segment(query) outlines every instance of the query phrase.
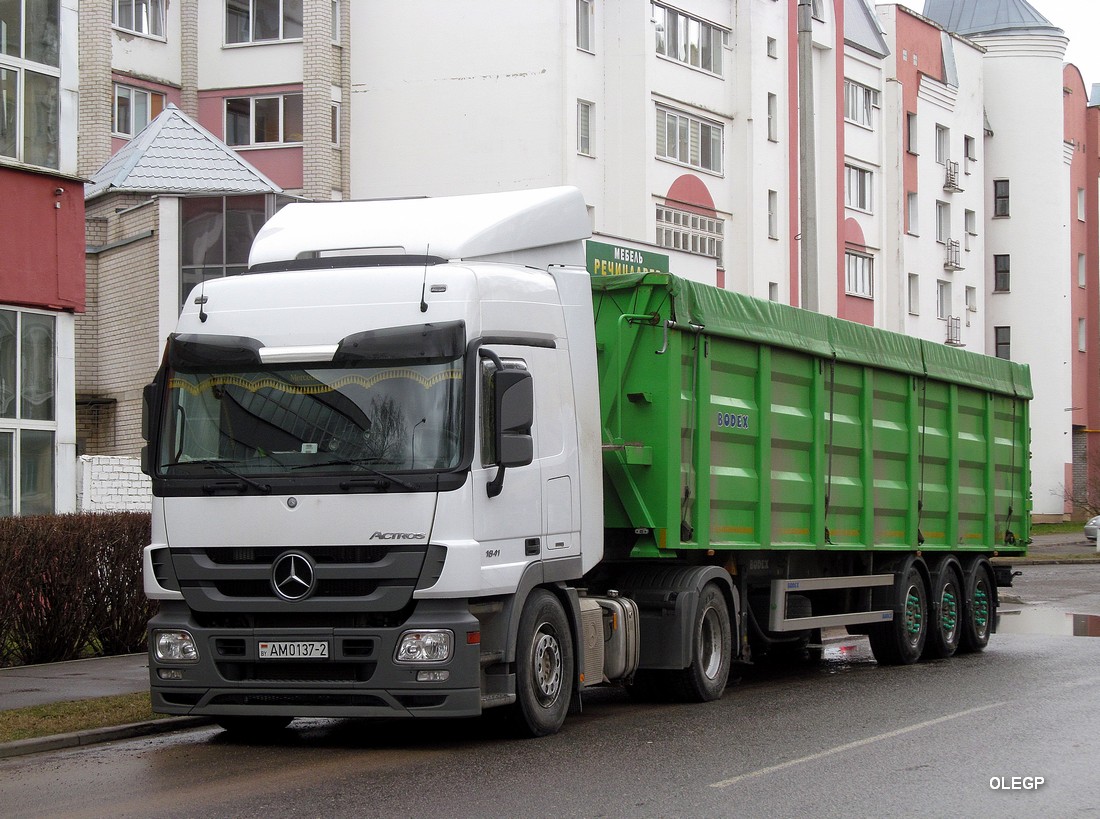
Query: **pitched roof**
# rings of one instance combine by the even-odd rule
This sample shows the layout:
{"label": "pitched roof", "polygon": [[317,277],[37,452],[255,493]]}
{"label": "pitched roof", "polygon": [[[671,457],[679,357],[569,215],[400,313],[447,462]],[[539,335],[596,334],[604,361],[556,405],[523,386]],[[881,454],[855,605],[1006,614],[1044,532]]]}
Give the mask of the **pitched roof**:
{"label": "pitched roof", "polygon": [[868,0],[845,0],[844,34],[846,43],[874,56],[885,57],[890,53],[876,15],[868,4]]}
{"label": "pitched roof", "polygon": [[1027,33],[1053,34],[1060,35],[1064,32],[1044,17],[1026,0],[925,0],[923,15],[939,24],[949,31],[963,35]]}
{"label": "pitched roof", "polygon": [[185,195],[194,194],[215,194],[280,193],[282,189],[173,104],[169,104],[157,117],[99,169],[85,186],[85,200],[110,192],[131,192]]}

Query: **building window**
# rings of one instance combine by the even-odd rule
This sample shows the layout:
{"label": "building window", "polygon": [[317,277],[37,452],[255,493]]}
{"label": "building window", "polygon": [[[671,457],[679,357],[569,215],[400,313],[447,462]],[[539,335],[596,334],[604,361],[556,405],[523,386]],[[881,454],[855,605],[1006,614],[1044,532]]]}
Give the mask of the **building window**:
{"label": "building window", "polygon": [[948,203],[937,201],[936,206],[936,240],[940,243],[947,243],[950,239],[950,206]]}
{"label": "building window", "polygon": [[303,97],[301,93],[270,96],[226,98],[225,142],[232,147],[244,147],[302,143],[303,113]]}
{"label": "building window", "polygon": [[60,76],[59,65],[59,48],[60,0],[4,0],[0,5],[0,155],[27,164],[55,169],[59,167]]}
{"label": "building window", "polygon": [[773,37],[767,37],[766,42],[766,55],[771,58],[778,59],[777,48],[777,40]]}
{"label": "building window", "polygon": [[951,283],[943,280],[937,280],[937,319],[945,320],[950,316],[951,310]]}
{"label": "building window", "polygon": [[1085,221],[1086,217],[1086,193],[1084,188],[1077,188],[1077,217],[1079,221]]}
{"label": "building window", "polygon": [[967,286],[965,289],[965,300],[966,308],[968,313],[977,313],[977,289],[972,286]]}
{"label": "building window", "polygon": [[996,357],[1008,360],[1011,360],[1011,336],[1010,327],[1006,326],[996,326],[994,329],[994,345],[995,349],[994,353]]}
{"label": "building window", "polygon": [[996,254],[993,256],[994,264],[994,292],[1010,292],[1010,254]]}
{"label": "building window", "polygon": [[919,315],[919,276],[916,274],[908,274],[908,313],[911,315]]}
{"label": "building window", "polygon": [[919,236],[918,199],[918,194],[910,191],[907,195],[907,233],[914,236]]}
{"label": "building window", "polygon": [[770,239],[778,239],[778,193],[774,190],[768,190],[768,235]]}
{"label": "building window", "polygon": [[972,164],[976,162],[976,142],[973,136],[965,135],[964,138],[965,172],[970,174],[970,168]]}
{"label": "building window", "polygon": [[971,238],[977,236],[977,220],[975,210],[964,209],[965,249],[971,251]]}
{"label": "building window", "polygon": [[917,154],[917,114],[906,112],[906,149],[908,153]]}
{"label": "building window", "polygon": [[230,44],[245,44],[297,39],[302,39],[303,0],[226,0],[225,43]]}
{"label": "building window", "polygon": [[656,110],[657,118],[656,128],[657,156],[693,167],[722,173],[722,152],[723,130],[721,125],[658,106]]}
{"label": "building window", "polygon": [[718,75],[722,74],[722,47],[726,37],[726,30],[680,12],[655,3],[652,7],[652,18],[655,22],[656,38],[656,53],[660,55]]}
{"label": "building window", "polygon": [[339,102],[330,102],[330,141],[333,146],[338,147],[340,142],[341,107]]}
{"label": "building window", "polygon": [[586,156],[592,156],[591,133],[591,119],[593,103],[585,101],[578,100],[577,107],[577,150],[579,154]]}
{"label": "building window", "polygon": [[1007,217],[1010,215],[1009,202],[1009,180],[1002,179],[1000,180],[994,180],[994,217]]}
{"label": "building window", "polygon": [[1078,286],[1084,289],[1087,285],[1086,255],[1080,252],[1077,256],[1077,276]]}
{"label": "building window", "polygon": [[773,302],[779,302],[780,296],[779,285],[775,282],[769,282],[769,286],[768,290],[769,294],[769,300]]}
{"label": "building window", "polygon": [[845,203],[847,207],[871,213],[873,203],[872,190],[873,176],[872,171],[849,165],[845,165]]}
{"label": "building window", "polygon": [[777,95],[770,93],[767,96],[767,128],[769,141],[778,142],[778,102]]}
{"label": "building window", "polygon": [[937,123],[936,128],[935,157],[935,161],[940,164],[946,164],[950,158],[950,134],[949,129]]}
{"label": "building window", "polygon": [[576,42],[577,48],[590,52],[594,51],[593,40],[593,21],[594,15],[593,0],[576,0]]}
{"label": "building window", "polygon": [[656,209],[656,244],[662,247],[670,248],[717,259],[721,262],[723,245],[724,221],[719,218],[701,215],[664,206],[658,205]]}
{"label": "building window", "polygon": [[55,317],[48,314],[2,309],[0,313],[0,516],[40,514],[51,514],[55,511],[54,456],[56,428],[56,349]]}
{"label": "building window", "polygon": [[844,86],[845,94],[845,120],[867,128],[873,128],[874,111],[878,104],[878,91],[849,80],[845,80]]}
{"label": "building window", "polygon": [[1077,323],[1077,339],[1078,350],[1081,352],[1087,352],[1087,324],[1085,318],[1078,318]]}
{"label": "building window", "polygon": [[124,85],[116,84],[114,88],[114,103],[113,132],[118,136],[131,137],[138,133],[163,110],[165,103],[164,94]]}
{"label": "building window", "polygon": [[165,27],[164,0],[114,0],[114,23],[118,28],[137,33],[160,38],[164,37]]}
{"label": "building window", "polygon": [[182,198],[180,204],[181,306],[192,288],[205,280],[240,274],[246,270],[249,251],[254,238],[271,213],[266,196],[262,194],[240,196]]}
{"label": "building window", "polygon": [[341,34],[340,19],[341,11],[340,0],[331,0],[330,4],[331,10],[331,38],[333,43],[339,43],[341,39]]}
{"label": "building window", "polygon": [[850,295],[868,298],[873,298],[873,257],[862,254],[846,251],[845,256],[846,280],[846,293]]}

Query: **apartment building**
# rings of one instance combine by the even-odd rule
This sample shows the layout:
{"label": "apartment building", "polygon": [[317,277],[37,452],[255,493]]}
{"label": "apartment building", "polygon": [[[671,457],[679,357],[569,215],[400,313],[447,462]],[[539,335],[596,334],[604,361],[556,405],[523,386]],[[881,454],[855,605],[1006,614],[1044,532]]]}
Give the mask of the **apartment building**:
{"label": "apartment building", "polygon": [[76,315],[84,310],[85,293],[83,274],[84,210],[81,180],[76,176],[76,124],[72,115],[77,106],[77,0],[9,0],[0,4],[0,292],[0,516],[62,512],[73,510],[75,481],[74,353]]}

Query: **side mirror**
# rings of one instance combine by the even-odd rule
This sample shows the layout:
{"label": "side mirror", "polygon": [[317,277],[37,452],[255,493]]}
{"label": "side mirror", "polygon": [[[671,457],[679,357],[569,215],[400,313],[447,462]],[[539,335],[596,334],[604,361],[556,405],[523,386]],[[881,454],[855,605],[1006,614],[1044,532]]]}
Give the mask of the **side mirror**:
{"label": "side mirror", "polygon": [[533,460],[533,440],[531,432],[533,421],[533,381],[530,373],[523,370],[498,370],[493,375],[495,401],[494,405],[497,464],[503,467],[517,467],[530,464]]}

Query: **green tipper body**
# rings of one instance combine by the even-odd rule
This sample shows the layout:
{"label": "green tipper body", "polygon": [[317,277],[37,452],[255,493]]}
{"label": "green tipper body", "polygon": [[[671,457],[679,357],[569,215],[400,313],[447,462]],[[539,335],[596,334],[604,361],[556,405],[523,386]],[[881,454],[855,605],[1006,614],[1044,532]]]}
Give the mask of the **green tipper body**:
{"label": "green tipper body", "polygon": [[593,278],[605,470],[605,527],[638,532],[632,556],[683,555],[685,550],[811,550],[942,551],[1025,555],[1030,523],[1029,426],[1030,375],[1026,366],[753,298],[663,274]]}

